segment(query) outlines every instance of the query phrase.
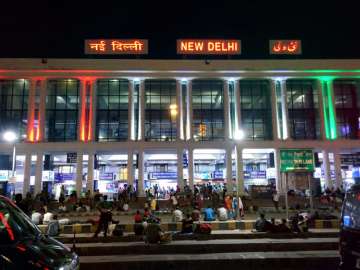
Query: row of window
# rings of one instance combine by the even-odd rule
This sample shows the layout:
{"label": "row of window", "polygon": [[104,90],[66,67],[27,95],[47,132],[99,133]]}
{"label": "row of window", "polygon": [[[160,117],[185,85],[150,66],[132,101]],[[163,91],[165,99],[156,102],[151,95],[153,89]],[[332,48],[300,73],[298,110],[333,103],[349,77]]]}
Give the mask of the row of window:
{"label": "row of window", "polygon": [[[182,99],[182,110],[186,110],[188,98],[192,103],[194,140],[224,140],[224,85],[222,80],[192,80],[192,97],[186,97],[186,87],[181,87]],[[46,99],[45,141],[73,141],[77,139],[77,132],[80,96],[80,81],[63,79],[65,80],[49,80]],[[115,79],[97,80],[96,137],[97,141],[122,141],[127,140],[129,130],[128,81]],[[175,141],[177,132],[176,119],[179,114],[176,99],[176,80],[145,80],[145,113],[144,126],[145,140],[152,141]],[[320,127],[318,91],[314,80],[288,80],[286,84],[287,98],[286,103],[290,136],[294,139],[316,139],[320,137]],[[273,134],[271,106],[271,90],[269,80],[240,80],[240,101],[242,129],[247,140],[273,140]],[[26,137],[29,82],[25,80],[0,80],[0,131],[13,130]],[[360,81],[354,80],[335,80],[333,85],[334,91],[338,136],[342,138],[360,139]],[[236,124],[236,93],[234,84],[230,83],[229,88],[230,124],[231,134],[235,134]],[[139,116],[139,86],[135,84],[134,95],[134,137],[138,138]],[[277,109],[282,111],[281,100],[281,93],[276,92]],[[186,127],[186,116],[182,126]],[[282,117],[280,112],[277,117]]]}

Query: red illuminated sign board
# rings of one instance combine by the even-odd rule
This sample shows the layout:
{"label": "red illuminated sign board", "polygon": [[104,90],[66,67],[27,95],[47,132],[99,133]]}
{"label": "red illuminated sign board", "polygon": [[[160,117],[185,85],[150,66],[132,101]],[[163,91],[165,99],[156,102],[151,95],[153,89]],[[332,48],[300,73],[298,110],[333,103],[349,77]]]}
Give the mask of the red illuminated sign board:
{"label": "red illuminated sign board", "polygon": [[241,54],[241,40],[225,40],[213,39],[209,40],[199,39],[178,39],[177,42],[177,54],[193,54],[210,55],[208,54],[217,55],[236,55]]}
{"label": "red illuminated sign board", "polygon": [[270,54],[280,54],[295,55],[299,55],[302,53],[301,48],[301,40],[270,40],[270,44],[269,48],[270,50]]}
{"label": "red illuminated sign board", "polygon": [[148,54],[148,40],[142,39],[93,39],[91,40],[85,40],[85,54],[101,54],[105,55],[116,54]]}

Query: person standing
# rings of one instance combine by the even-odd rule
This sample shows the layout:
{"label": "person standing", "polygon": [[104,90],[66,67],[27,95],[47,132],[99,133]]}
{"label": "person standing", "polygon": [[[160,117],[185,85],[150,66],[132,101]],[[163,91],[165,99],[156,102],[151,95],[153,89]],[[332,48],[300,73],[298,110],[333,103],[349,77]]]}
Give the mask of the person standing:
{"label": "person standing", "polygon": [[275,190],[273,193],[272,198],[274,205],[274,206],[277,211],[279,210],[278,206],[279,208],[279,195],[277,191]]}

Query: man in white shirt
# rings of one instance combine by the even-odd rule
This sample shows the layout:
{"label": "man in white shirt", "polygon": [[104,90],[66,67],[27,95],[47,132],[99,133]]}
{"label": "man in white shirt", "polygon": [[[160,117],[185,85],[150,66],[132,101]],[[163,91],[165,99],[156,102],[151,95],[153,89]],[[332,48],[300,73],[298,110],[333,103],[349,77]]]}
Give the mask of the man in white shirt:
{"label": "man in white shirt", "polygon": [[42,214],[40,212],[36,211],[35,213],[34,211],[31,217],[32,222],[36,225],[37,225],[41,224],[42,220]]}
{"label": "man in white shirt", "polygon": [[176,207],[175,211],[173,213],[173,221],[176,222],[182,222],[183,218],[183,214],[181,210],[177,207]]}
{"label": "man in white shirt", "polygon": [[279,200],[279,195],[277,191],[276,190],[273,192],[272,198],[274,205],[274,206],[278,212],[279,208],[278,210]]}
{"label": "man in white shirt", "polygon": [[53,216],[54,216],[51,212],[47,212],[44,214],[43,223],[44,224],[48,224],[53,220]]}
{"label": "man in white shirt", "polygon": [[220,206],[222,207],[218,208],[218,217],[219,221],[226,221],[228,219],[228,215],[227,211],[224,206]]}

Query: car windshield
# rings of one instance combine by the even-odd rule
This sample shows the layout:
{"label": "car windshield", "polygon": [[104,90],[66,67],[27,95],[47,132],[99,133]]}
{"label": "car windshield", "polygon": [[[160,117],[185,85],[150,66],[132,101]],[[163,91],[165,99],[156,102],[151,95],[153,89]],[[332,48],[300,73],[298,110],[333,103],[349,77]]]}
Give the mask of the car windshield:
{"label": "car windshield", "polygon": [[346,196],[344,203],[342,214],[342,223],[343,227],[347,228],[360,230],[360,192],[348,192]]}
{"label": "car windshield", "polygon": [[40,230],[33,224],[28,216],[27,216],[17,207],[9,200],[4,198],[5,197],[0,197],[0,244],[5,244],[18,241],[29,237],[33,238],[38,236],[40,234]]}

